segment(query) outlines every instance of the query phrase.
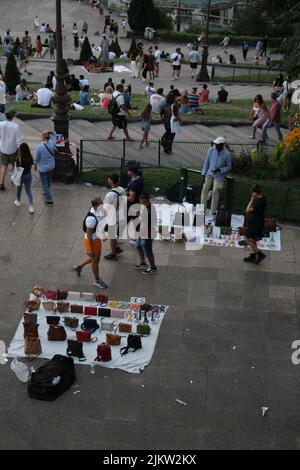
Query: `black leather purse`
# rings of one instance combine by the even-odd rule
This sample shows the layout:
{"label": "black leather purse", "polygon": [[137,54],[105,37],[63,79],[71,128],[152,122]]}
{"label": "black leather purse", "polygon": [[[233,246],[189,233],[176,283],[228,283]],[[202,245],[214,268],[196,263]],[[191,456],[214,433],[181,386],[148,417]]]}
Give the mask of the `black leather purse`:
{"label": "black leather purse", "polygon": [[84,331],[89,331],[92,333],[99,329],[99,325],[95,319],[85,318],[83,324],[82,322],[81,329]]}
{"label": "black leather purse", "polygon": [[56,316],[48,316],[46,317],[47,321],[48,326],[49,325],[53,325],[57,326],[58,325],[60,321],[60,317]]}
{"label": "black leather purse", "polygon": [[84,356],[83,349],[83,345],[82,343],[75,340],[68,340],[68,344],[66,353],[67,353],[68,356],[71,356],[79,358],[79,361],[82,362],[86,361],[86,357]]}

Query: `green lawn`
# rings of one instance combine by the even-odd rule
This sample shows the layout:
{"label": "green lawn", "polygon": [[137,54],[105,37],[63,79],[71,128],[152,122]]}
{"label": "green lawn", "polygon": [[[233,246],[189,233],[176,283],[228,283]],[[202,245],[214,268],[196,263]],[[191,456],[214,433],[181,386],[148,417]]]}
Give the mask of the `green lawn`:
{"label": "green lawn", "polygon": [[268,84],[272,84],[276,78],[277,77],[277,73],[261,73],[260,76],[257,70],[257,72],[251,71],[251,74],[243,74],[232,76],[234,75],[224,76],[214,76],[213,82],[217,80],[223,82],[236,82],[249,83],[262,84],[260,83]]}
{"label": "green lawn", "polygon": [[[204,114],[194,113],[187,115],[182,115],[183,121],[188,122],[211,123],[229,124],[241,123],[250,124],[250,114],[252,110],[252,97],[250,98],[241,100],[235,99],[226,104],[216,103],[209,103],[203,106]],[[110,120],[110,114],[98,107],[88,106],[81,111],[70,111],[70,117],[73,118],[91,120],[97,119],[102,120]],[[30,102],[26,101],[22,101],[14,104],[14,108],[20,113],[25,115],[36,114],[47,117],[51,116],[53,112],[48,109],[32,108]],[[147,98],[141,94],[133,94],[134,107],[137,108],[132,111],[133,117],[138,118],[140,114],[147,102]],[[42,84],[30,83],[30,91],[36,91]],[[79,101],[79,92],[70,92],[73,101]],[[285,125],[287,116],[283,114],[283,125]],[[160,115],[154,115],[155,121],[160,119]],[[98,90],[92,90],[92,93],[98,93]],[[296,105],[291,111],[297,111]],[[268,105],[271,102],[266,101]]]}
{"label": "green lawn", "polygon": [[[234,213],[243,214],[250,197],[250,188],[252,184],[259,183],[263,189],[268,201],[267,215],[275,217],[283,222],[284,214],[287,221],[300,224],[300,213],[299,209],[300,203],[300,183],[299,179],[286,182],[267,180],[259,180],[251,178],[241,177],[234,175],[234,205],[233,209]],[[143,171],[145,182],[145,191],[153,195],[166,195],[167,188],[171,185],[180,181],[180,169],[150,168],[145,168]],[[110,172],[115,172],[116,168],[106,168],[86,172],[82,175],[81,179],[100,186],[106,186],[107,176]],[[189,184],[194,185],[201,185],[204,179],[200,176],[191,174],[189,178]],[[226,188],[222,192],[220,201],[225,203],[226,195]]]}

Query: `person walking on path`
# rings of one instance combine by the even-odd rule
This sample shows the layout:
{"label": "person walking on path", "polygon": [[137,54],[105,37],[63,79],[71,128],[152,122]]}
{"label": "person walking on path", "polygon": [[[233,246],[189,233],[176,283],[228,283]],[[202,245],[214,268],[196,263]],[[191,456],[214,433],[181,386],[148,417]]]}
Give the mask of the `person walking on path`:
{"label": "person walking on path", "polygon": [[126,137],[126,141],[133,142],[133,140],[130,136],[128,132],[127,124],[126,113],[131,117],[129,110],[125,107],[125,101],[123,93],[124,93],[124,88],[123,84],[117,84],[116,90],[113,94],[113,98],[110,107],[111,105],[112,122],[113,126],[108,136],[108,140],[114,139],[113,134],[117,128],[122,129]]}
{"label": "person walking on path", "polygon": [[[115,261],[119,260],[118,255],[124,251],[118,246],[119,228],[119,201],[122,196],[126,197],[126,192],[124,188],[119,185],[119,174],[113,174],[108,177],[108,185],[111,189],[106,195],[103,203],[105,212],[109,218],[109,221],[107,227],[107,232],[108,232],[111,250],[111,253],[105,256],[105,260]],[[114,210],[112,211],[112,207]],[[111,211],[114,213],[109,212]]]}
{"label": "person walking on path", "polygon": [[270,110],[269,117],[264,124],[261,139],[262,142],[265,143],[268,137],[267,132],[273,125],[277,133],[278,139],[282,142],[283,138],[280,127],[281,119],[281,105],[278,100],[277,98],[277,94],[278,93],[274,92],[271,94],[272,104]]}
{"label": "person walking on path", "polygon": [[175,137],[175,133],[172,133],[171,128],[172,106],[173,105],[175,101],[175,97],[173,93],[169,93],[166,98],[166,103],[161,112],[161,117],[165,128],[165,132],[161,139],[161,144],[163,148],[165,153],[172,153],[172,144]]}
{"label": "person walking on path", "polygon": [[40,35],[38,35],[36,39],[36,58],[39,59],[41,58],[42,50],[42,43]]}
{"label": "person walking on path", "polygon": [[4,78],[1,72],[0,74],[0,105],[3,111],[5,110],[6,100],[6,83],[4,82]]}
{"label": "person walking on path", "polygon": [[55,161],[54,154],[56,145],[57,137],[57,133],[50,131],[44,131],[42,135],[42,143],[37,146],[35,160],[35,170],[39,171],[40,178],[43,190],[46,205],[53,205],[53,198],[51,192],[52,174],[55,167]]}
{"label": "person walking on path", "polygon": [[39,31],[39,21],[38,16],[35,16],[33,23],[34,25],[34,29],[35,33],[38,33]]}
{"label": "person walking on path", "polygon": [[223,40],[220,44],[222,44],[224,47],[224,53],[227,54],[228,54],[228,47],[230,39],[228,35],[226,35]]}
{"label": "person walking on path", "polygon": [[103,33],[103,38],[101,42],[101,45],[102,55],[104,59],[105,60],[109,60],[109,41],[108,37],[104,34]]}
{"label": "person walking on path", "polygon": [[74,46],[75,52],[77,52],[79,48],[79,38],[78,34],[76,34],[73,36],[74,42]]}
{"label": "person walking on path", "polygon": [[55,53],[56,43],[54,35],[51,35],[49,41],[49,46],[50,60],[55,60]]}
{"label": "person walking on path", "polygon": [[243,39],[242,45],[242,47],[243,57],[246,62],[248,52],[249,50],[249,45],[248,41],[244,40]]}
{"label": "person walking on path", "polygon": [[261,57],[265,56],[266,58],[267,56],[268,43],[269,41],[267,36],[265,36],[263,40],[260,42],[262,43],[261,50]]}
{"label": "person walking on path", "polygon": [[191,71],[192,73],[191,78],[195,79],[195,74],[197,70],[198,65],[200,60],[199,52],[197,51],[195,45],[192,50],[189,54],[190,65]]}
{"label": "person walking on path", "polygon": [[148,136],[149,138],[149,131],[151,130],[152,114],[152,106],[151,104],[147,104],[141,114],[141,120],[142,118],[141,124],[141,128],[143,132],[143,137],[139,147],[141,149],[145,148],[144,147],[144,143],[146,147],[147,146],[149,145]]}
{"label": "person walking on path", "polygon": [[161,51],[157,45],[155,47],[155,54],[154,52],[155,58],[155,75],[158,79],[160,71],[161,55]]}
{"label": "person walking on path", "polygon": [[[134,267],[139,270],[142,270],[145,275],[157,274],[157,269],[153,252],[153,239],[155,239],[157,234],[157,216],[156,211],[153,205],[151,204],[149,194],[143,193],[139,198],[141,206],[140,221],[141,219],[140,230],[140,235],[136,242],[136,246],[140,259],[140,263]],[[149,261],[149,267],[146,263],[146,259]]]}
{"label": "person walking on path", "polygon": [[258,264],[266,257],[258,248],[257,243],[264,235],[266,201],[261,188],[257,183],[251,187],[251,199],[246,209],[247,228],[245,241],[251,250],[251,254],[247,257],[243,261]]}
{"label": "person walking on path", "polygon": [[292,79],[290,75],[288,75],[286,79],[283,83],[283,87],[284,107],[284,112],[288,112],[290,111],[292,95],[294,90],[293,91]]}
{"label": "person walking on path", "polygon": [[213,141],[214,145],[209,150],[203,167],[202,174],[205,178],[205,180],[201,195],[201,203],[204,207],[204,214],[206,211],[208,194],[213,184],[211,209],[212,215],[216,215],[219,199],[219,193],[223,186],[226,175],[231,171],[232,165],[231,157],[229,152],[225,147],[225,138],[219,137]]}
{"label": "person walking on path", "polygon": [[19,125],[13,121],[17,113],[12,109],[10,109],[5,112],[6,121],[0,122],[0,151],[1,157],[0,180],[0,190],[3,191],[5,190],[5,179],[7,170],[10,163],[14,167],[16,160],[19,150],[21,143],[21,133]]}
{"label": "person walking on path", "polygon": [[86,20],[85,19],[82,27],[82,33],[83,35],[87,35],[88,31],[88,24]]}
{"label": "person walking on path", "polygon": [[74,270],[80,278],[83,267],[91,264],[92,271],[95,279],[93,285],[101,289],[107,289],[108,285],[100,278],[99,266],[101,257],[102,247],[102,243],[101,239],[97,235],[97,227],[102,217],[105,217],[98,211],[102,205],[102,201],[100,197],[95,197],[91,202],[92,206],[85,218],[83,224],[83,229],[85,233],[84,240],[84,244],[86,255],[86,257],[80,264],[73,267]]}
{"label": "person walking on path", "polygon": [[14,203],[17,207],[21,207],[21,196],[23,184],[24,184],[29,203],[29,210],[28,208],[30,214],[34,214],[33,199],[31,187],[32,183],[32,176],[31,171],[33,163],[33,160],[31,152],[27,143],[21,143],[19,150],[19,154],[16,160],[16,166],[24,168],[21,178],[21,184],[17,187],[16,198]]}
{"label": "person walking on path", "polygon": [[254,103],[252,112],[251,116],[254,120],[254,123],[252,125],[252,135],[248,138],[251,139],[255,139],[257,128],[260,127],[262,128],[269,116],[269,111],[263,99],[262,95],[257,95],[254,99]]}
{"label": "person walking on path", "polygon": [[172,79],[173,81],[180,78],[181,68],[184,56],[182,52],[181,53],[181,48],[177,48],[175,52],[171,55],[171,64],[173,68],[173,75]]}

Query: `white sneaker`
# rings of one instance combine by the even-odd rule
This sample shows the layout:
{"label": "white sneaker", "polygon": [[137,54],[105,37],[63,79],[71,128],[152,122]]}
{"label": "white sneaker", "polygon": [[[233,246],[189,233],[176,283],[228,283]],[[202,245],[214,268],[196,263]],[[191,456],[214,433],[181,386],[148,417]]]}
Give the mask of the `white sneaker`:
{"label": "white sneaker", "polygon": [[249,135],[248,139],[252,140],[256,138],[254,136],[250,136]]}
{"label": "white sneaker", "polygon": [[32,205],[30,205],[28,210],[30,214],[34,214],[34,209]]}
{"label": "white sneaker", "polygon": [[14,204],[18,207],[22,206],[21,205],[20,201],[16,200],[15,199]]}

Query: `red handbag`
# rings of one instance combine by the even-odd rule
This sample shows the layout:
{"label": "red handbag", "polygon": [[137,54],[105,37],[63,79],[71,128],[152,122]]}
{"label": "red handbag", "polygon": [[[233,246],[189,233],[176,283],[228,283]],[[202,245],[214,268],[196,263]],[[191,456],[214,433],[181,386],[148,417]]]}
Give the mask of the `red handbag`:
{"label": "red handbag", "polygon": [[43,295],[44,295],[45,298],[49,300],[57,300],[57,291],[51,290],[46,290]]}
{"label": "red handbag", "polygon": [[92,333],[89,331],[76,331],[76,335],[77,341],[82,342],[96,342],[97,340],[97,338],[96,337],[92,338],[91,335]]}
{"label": "red handbag", "polygon": [[97,315],[98,311],[97,307],[86,306],[84,309],[84,314],[88,316],[95,316]]}
{"label": "red handbag", "polygon": [[109,345],[105,343],[103,343],[97,346],[97,356],[95,359],[95,361],[100,362],[106,362],[111,361],[112,358],[111,353],[111,349]]}
{"label": "red handbag", "polygon": [[108,302],[108,295],[104,294],[96,294],[95,298],[97,303],[103,304],[107,304]]}

